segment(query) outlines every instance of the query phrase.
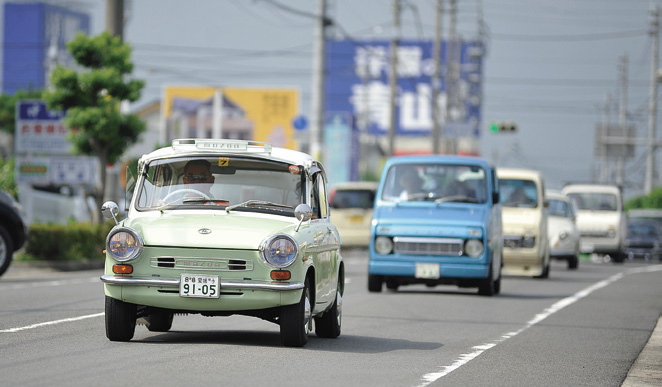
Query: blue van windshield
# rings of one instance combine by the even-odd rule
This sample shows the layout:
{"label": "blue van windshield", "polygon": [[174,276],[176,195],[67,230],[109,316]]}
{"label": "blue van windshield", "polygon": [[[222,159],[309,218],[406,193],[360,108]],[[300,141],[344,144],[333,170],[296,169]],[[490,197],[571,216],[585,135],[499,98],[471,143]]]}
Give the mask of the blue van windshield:
{"label": "blue van windshield", "polygon": [[450,202],[485,203],[487,199],[486,176],[484,169],[477,166],[446,164],[408,164],[397,164],[390,167],[385,180],[381,200],[401,202],[406,201],[433,201],[437,203]]}

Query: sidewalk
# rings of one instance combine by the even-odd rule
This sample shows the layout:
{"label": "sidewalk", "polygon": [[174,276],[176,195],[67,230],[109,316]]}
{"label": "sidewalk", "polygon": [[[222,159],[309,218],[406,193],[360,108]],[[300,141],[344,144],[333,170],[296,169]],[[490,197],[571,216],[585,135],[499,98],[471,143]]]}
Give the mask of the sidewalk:
{"label": "sidewalk", "polygon": [[631,368],[622,385],[624,387],[662,386],[662,317],[660,317],[654,330],[648,342]]}

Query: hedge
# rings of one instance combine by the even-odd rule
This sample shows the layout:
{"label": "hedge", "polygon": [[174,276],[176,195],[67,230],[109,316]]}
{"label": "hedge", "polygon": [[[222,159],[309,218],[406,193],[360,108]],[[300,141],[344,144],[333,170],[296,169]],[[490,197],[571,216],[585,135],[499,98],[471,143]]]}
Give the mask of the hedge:
{"label": "hedge", "polygon": [[34,224],[29,227],[29,233],[24,253],[27,259],[49,261],[86,261],[100,259],[104,259],[105,240],[108,233],[114,225],[112,221],[97,225],[89,223],[73,223],[65,225],[53,224]]}

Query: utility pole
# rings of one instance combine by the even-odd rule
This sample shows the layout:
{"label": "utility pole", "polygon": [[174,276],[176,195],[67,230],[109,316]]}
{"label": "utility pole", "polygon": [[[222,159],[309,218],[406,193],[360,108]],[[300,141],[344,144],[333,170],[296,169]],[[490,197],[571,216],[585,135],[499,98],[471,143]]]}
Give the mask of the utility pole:
{"label": "utility pole", "polygon": [[393,0],[393,33],[390,50],[390,71],[389,73],[390,89],[389,99],[390,113],[388,139],[388,156],[393,156],[394,154],[396,129],[396,100],[398,77],[397,69],[398,67],[398,52],[400,29],[400,19],[401,7],[400,0]]}
{"label": "utility pole", "polygon": [[[625,137],[627,132],[626,124],[627,100],[628,74],[628,55],[624,54],[621,58],[621,63],[619,67],[621,71],[620,75],[621,85],[621,96],[619,106],[619,116],[620,136]],[[619,155],[617,155],[616,184],[623,187],[624,181],[624,161],[627,153],[626,148],[627,145],[623,144]]]}
{"label": "utility pole", "polygon": [[[459,74],[459,63],[457,52],[456,22],[457,18],[457,4],[456,0],[449,0],[449,34],[447,46],[447,63],[448,69],[446,72],[446,94],[447,98],[445,106],[446,127],[448,127],[448,123],[452,121],[452,111],[456,106],[458,80]],[[456,153],[455,141],[446,137],[446,146],[447,152],[452,154]]]}
{"label": "utility pole", "polygon": [[123,40],[124,10],[124,0],[106,0],[106,8],[105,21],[106,29],[111,35],[119,37],[122,42]]}
{"label": "utility pole", "polygon": [[599,137],[601,150],[602,154],[600,168],[599,181],[602,185],[608,183],[608,178],[609,174],[608,169],[608,161],[607,146],[604,142],[603,138],[608,134],[608,129],[610,125],[611,117],[611,94],[608,92],[606,95],[604,113],[603,125],[600,131]]}
{"label": "utility pole", "polygon": [[441,85],[441,57],[442,35],[443,9],[443,0],[436,0],[436,15],[435,36],[433,44],[434,72],[432,80],[432,97],[433,119],[433,134],[432,138],[433,144],[433,154],[440,154],[440,140],[442,128],[441,123],[441,108],[439,105],[439,100]]}
{"label": "utility pole", "polygon": [[315,34],[315,48],[313,62],[313,70],[312,111],[312,115],[310,135],[310,154],[320,160],[322,157],[322,149],[324,117],[324,95],[326,66],[325,59],[325,46],[327,19],[327,0],[318,0],[318,19]]}
{"label": "utility pole", "polygon": [[656,139],[657,100],[658,89],[657,74],[659,63],[658,57],[659,55],[659,25],[660,7],[656,6],[652,12],[651,27],[650,31],[652,48],[651,78],[649,102],[648,133],[648,139],[646,159],[646,172],[644,186],[644,194],[648,195],[652,192],[653,184],[655,163]]}

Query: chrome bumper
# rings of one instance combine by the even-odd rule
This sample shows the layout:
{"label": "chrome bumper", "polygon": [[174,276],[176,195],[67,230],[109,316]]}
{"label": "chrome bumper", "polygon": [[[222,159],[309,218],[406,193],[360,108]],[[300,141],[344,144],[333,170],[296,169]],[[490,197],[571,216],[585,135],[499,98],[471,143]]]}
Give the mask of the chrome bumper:
{"label": "chrome bumper", "polygon": [[[100,278],[103,283],[114,285],[141,286],[153,286],[162,287],[179,288],[181,279],[175,278],[133,277],[106,275],[102,275]],[[304,288],[304,284],[299,282],[293,283],[278,282],[264,283],[234,281],[221,281],[220,285],[221,289],[250,289],[261,290],[284,291],[298,290]]]}

